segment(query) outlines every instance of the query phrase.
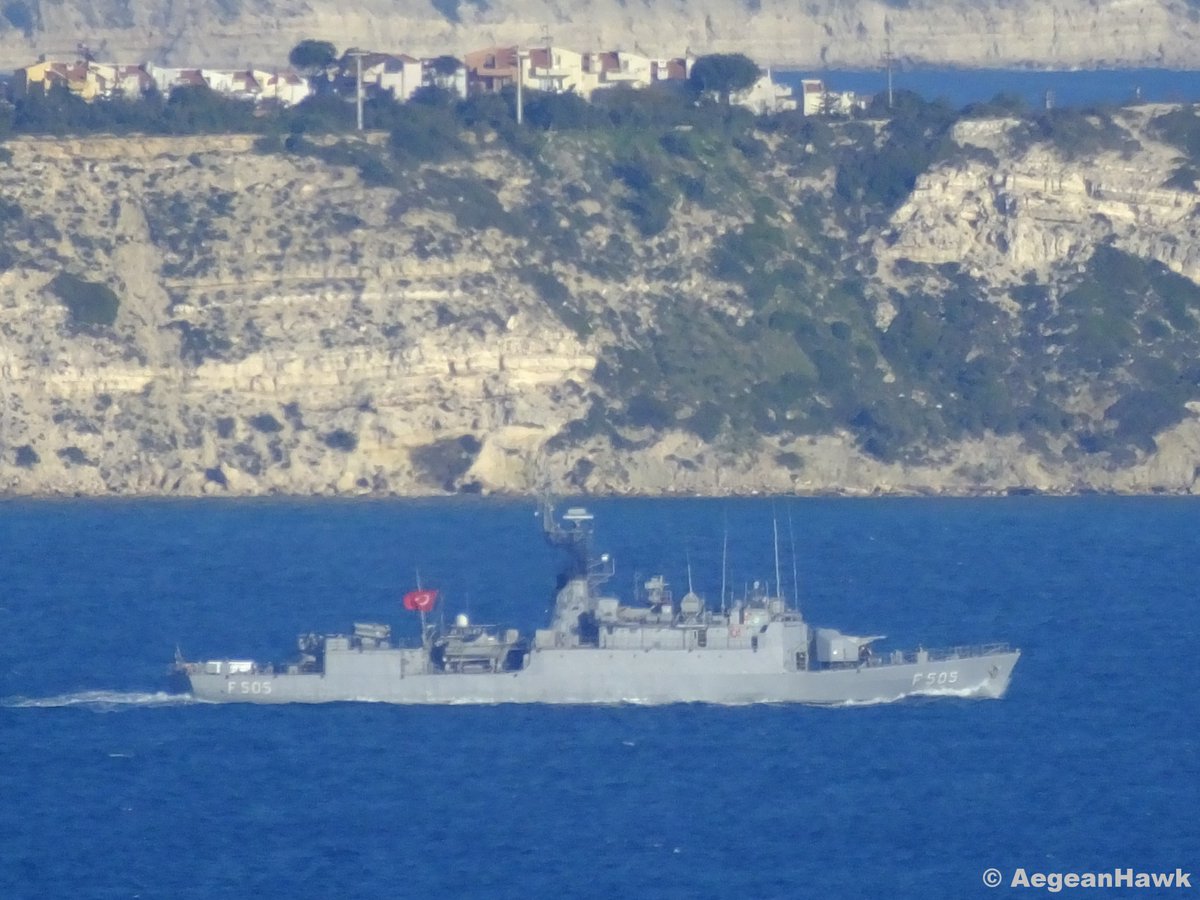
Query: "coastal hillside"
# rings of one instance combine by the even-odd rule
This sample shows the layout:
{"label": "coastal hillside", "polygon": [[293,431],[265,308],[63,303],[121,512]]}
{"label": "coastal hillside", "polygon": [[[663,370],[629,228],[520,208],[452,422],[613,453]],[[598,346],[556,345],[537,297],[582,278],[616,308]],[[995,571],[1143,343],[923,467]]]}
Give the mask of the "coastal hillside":
{"label": "coastal hillside", "polygon": [[621,49],[668,57],[684,53],[743,52],[765,65],[811,68],[879,67],[888,48],[903,62],[976,67],[1200,67],[1200,26],[1194,5],[1186,0],[1149,0],[1133,4],[1111,0],[910,0],[818,0],[804,5],[782,0],[649,0],[635,4],[616,0],[363,0],[350,6],[323,0],[246,3],[241,0],[155,0],[134,4],[118,0],[10,0],[0,11],[0,69],[27,65],[40,54],[71,55],[81,41],[104,60],[210,66],[283,65],[289,48],[304,38],[320,38],[348,47],[427,55],[459,54],[497,43],[554,43],[579,50]]}
{"label": "coastal hillside", "polygon": [[790,113],[757,119],[740,110],[647,92],[618,92],[594,107],[567,97],[531,96],[523,129],[499,97],[454,106],[439,99],[373,116],[366,138],[300,126],[239,135],[10,137],[0,152],[0,481],[6,494],[296,494],[526,491],[539,486],[597,493],[1127,491],[1194,492],[1200,463],[1200,120],[1195,109],[1145,106],[1101,112],[1023,113],[1004,101],[959,113],[907,96],[859,121],[820,121]]}

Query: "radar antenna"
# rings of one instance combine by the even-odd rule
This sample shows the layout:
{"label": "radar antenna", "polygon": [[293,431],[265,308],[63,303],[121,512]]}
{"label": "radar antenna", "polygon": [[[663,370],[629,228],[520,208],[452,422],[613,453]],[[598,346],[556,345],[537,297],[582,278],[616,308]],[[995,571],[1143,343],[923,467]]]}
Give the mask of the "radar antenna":
{"label": "radar antenna", "polygon": [[552,503],[545,498],[542,502],[543,531],[550,545],[566,549],[568,556],[568,564],[561,574],[562,583],[578,578],[586,578],[590,588],[594,588],[612,576],[614,571],[613,563],[608,554],[604,554],[597,560],[593,560],[591,553],[591,544],[593,516],[583,507],[569,507],[561,518],[566,527],[555,520]]}

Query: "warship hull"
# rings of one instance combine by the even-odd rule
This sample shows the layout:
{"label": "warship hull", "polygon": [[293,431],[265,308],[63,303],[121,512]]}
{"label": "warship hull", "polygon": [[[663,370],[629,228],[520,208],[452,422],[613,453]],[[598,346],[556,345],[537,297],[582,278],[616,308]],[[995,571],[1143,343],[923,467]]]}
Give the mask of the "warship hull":
{"label": "warship hull", "polygon": [[631,651],[607,652],[583,648],[534,652],[525,668],[512,672],[460,673],[405,671],[405,650],[366,650],[354,664],[342,668],[334,657],[327,660],[328,671],[321,673],[226,672],[188,674],[190,691],[198,699],[211,702],[308,703],[351,701],[408,704],[490,704],[513,703],[577,704],[635,704],[706,703],[713,704],[794,703],[829,705],[885,702],[911,696],[948,696],[998,698],[1005,694],[1020,651],[1000,650],[918,663],[887,663],[810,671],[754,671],[736,650],[721,660],[719,651]]}
{"label": "warship hull", "polygon": [[394,644],[388,624],[355,623],[353,634],[299,636],[299,659],[281,667],[230,658],[188,663],[177,655],[174,672],[200,701],[270,704],[352,701],[404,704],[545,704],[798,703],[828,705],[886,702],[910,696],[1002,697],[1020,654],[1003,644],[928,650],[879,652],[874,647],[884,636],[858,636],[812,625],[777,592],[772,595],[759,584],[737,603],[723,593],[719,611],[710,609],[690,588],[677,602],[662,575],[650,578],[631,605],[600,590],[614,572],[611,557],[590,554],[590,514],[582,508],[569,508],[560,527],[546,506],[542,525],[551,543],[568,551],[570,563],[561,575],[550,623],[526,638],[518,630],[472,624],[460,613],[452,625],[430,625],[425,617],[437,601],[437,591],[419,588],[404,595],[404,608],[421,613],[421,642],[417,647]]}

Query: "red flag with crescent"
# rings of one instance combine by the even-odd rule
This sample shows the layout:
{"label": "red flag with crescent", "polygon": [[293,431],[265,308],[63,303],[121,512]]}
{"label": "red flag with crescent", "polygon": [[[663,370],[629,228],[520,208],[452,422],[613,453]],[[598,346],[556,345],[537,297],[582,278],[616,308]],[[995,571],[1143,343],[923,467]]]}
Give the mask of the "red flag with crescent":
{"label": "red flag with crescent", "polygon": [[429,612],[434,608],[438,594],[436,590],[421,589],[408,592],[403,596],[403,604],[405,609],[411,611]]}

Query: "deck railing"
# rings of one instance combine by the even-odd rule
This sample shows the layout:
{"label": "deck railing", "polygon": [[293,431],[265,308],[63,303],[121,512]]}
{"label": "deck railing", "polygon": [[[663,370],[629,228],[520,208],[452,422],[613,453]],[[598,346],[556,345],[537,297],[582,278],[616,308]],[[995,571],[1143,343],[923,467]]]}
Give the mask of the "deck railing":
{"label": "deck railing", "polygon": [[874,666],[908,664],[917,663],[921,653],[926,661],[940,661],[981,657],[1012,652],[1010,645],[1006,643],[989,643],[991,644],[969,645],[907,652],[896,650],[870,656],[867,661],[868,665]]}

